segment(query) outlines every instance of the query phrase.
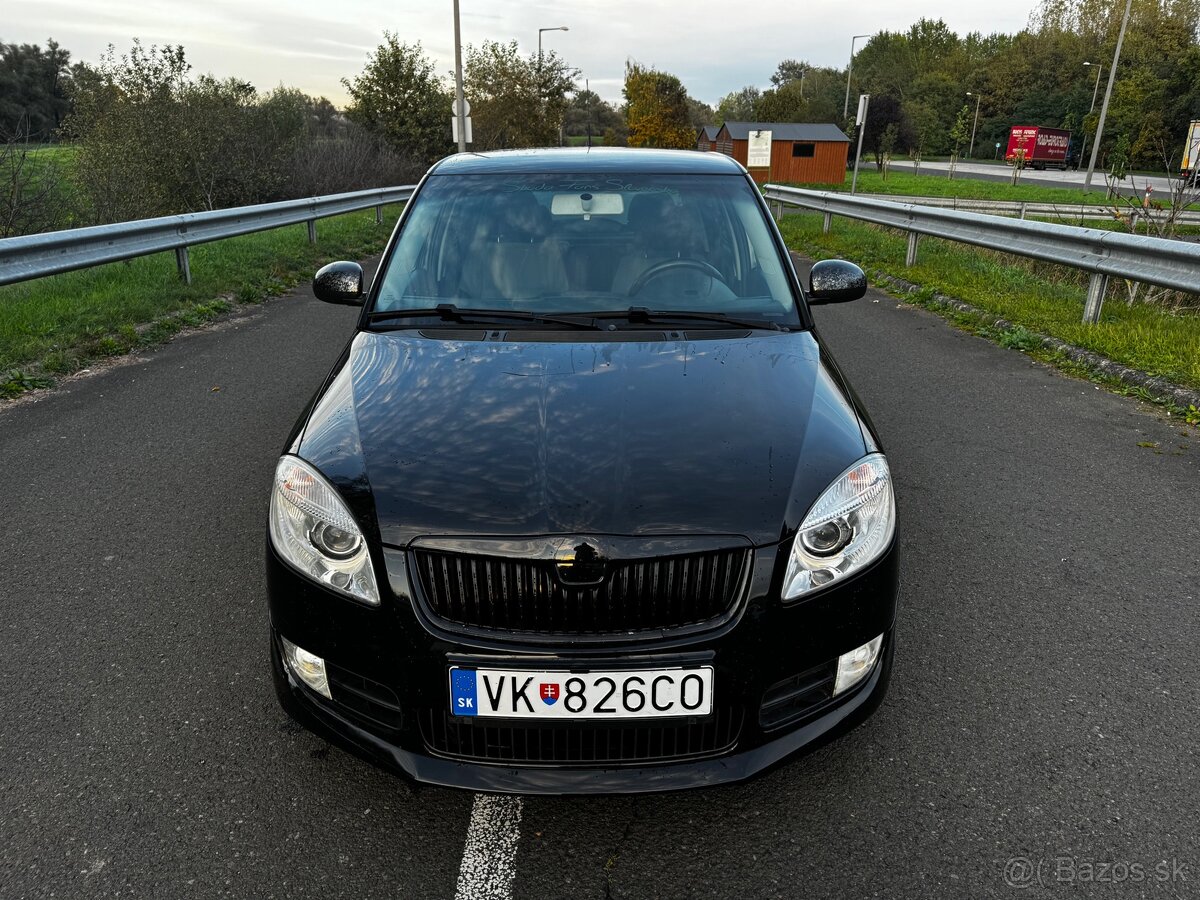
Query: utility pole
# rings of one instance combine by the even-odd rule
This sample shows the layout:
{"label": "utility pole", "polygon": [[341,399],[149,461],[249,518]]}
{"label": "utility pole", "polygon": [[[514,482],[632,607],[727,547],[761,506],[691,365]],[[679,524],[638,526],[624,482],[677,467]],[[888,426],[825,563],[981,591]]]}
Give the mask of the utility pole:
{"label": "utility pole", "polygon": [[974,96],[977,100],[971,139],[969,153],[969,158],[973,158],[973,151],[975,140],[980,108],[981,95],[977,93],[967,92],[968,97]]}
{"label": "utility pole", "polygon": [[454,37],[455,59],[455,82],[456,104],[455,114],[458,122],[458,152],[463,153],[466,149],[465,112],[462,72],[461,43],[459,0],[453,0]]}
{"label": "utility pole", "polygon": [[1128,0],[1126,5],[1110,71],[1100,116],[1094,141],[1088,170],[1084,185],[1085,191],[1089,190],[1092,182],[1100,144],[1102,139],[1105,122],[1123,42],[1130,14],[1132,0]]}
{"label": "utility pole", "polygon": [[[1083,66],[1096,66],[1096,74],[1094,84],[1093,96],[1089,110],[1089,117],[1094,110],[1098,93],[1098,85],[1102,72],[1102,65],[1084,61]],[[1083,143],[1080,155],[1080,159],[1076,169],[1082,164],[1082,160],[1086,155],[1088,137],[1085,128],[1081,126],[1081,131],[1083,131]]]}

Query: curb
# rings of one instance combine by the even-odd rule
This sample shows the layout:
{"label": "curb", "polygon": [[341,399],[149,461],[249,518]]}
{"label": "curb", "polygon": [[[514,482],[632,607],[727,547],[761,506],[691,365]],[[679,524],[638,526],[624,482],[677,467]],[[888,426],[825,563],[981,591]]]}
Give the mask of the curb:
{"label": "curb", "polygon": [[[1185,409],[1190,406],[1200,408],[1200,391],[1195,391],[1118,363],[1104,356],[1053,337],[1036,332],[947,295],[935,293],[930,300],[935,306],[950,308],[979,317],[988,325],[1002,330],[1023,329],[1034,337],[1042,346],[1055,351],[1129,387],[1144,389],[1160,401],[1168,402]],[[875,282],[895,289],[904,295],[922,290],[919,286],[890,275],[877,273]]]}

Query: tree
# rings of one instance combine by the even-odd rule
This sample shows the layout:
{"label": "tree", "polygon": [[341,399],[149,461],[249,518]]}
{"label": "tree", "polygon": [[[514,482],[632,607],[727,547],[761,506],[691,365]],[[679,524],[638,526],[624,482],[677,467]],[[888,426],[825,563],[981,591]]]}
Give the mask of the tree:
{"label": "tree", "polygon": [[952,180],[953,178],[961,146],[969,139],[970,125],[970,108],[968,104],[964,104],[959,111],[950,132],[950,138],[952,146],[952,150],[948,176],[948,180]]}
{"label": "tree", "polygon": [[44,50],[38,45],[0,44],[0,136],[20,133],[33,142],[45,142],[53,138],[70,108],[69,93],[70,82],[69,67],[70,54],[51,39]]}
{"label": "tree", "polygon": [[[73,171],[94,221],[109,222],[287,199],[314,188],[329,192],[381,184],[395,176],[416,174],[398,164],[393,151],[384,151],[378,138],[346,140],[350,123],[338,116],[329,103],[283,87],[264,95],[247,82],[236,78],[192,77],[182,46],[145,48],[136,40],[130,52],[118,58],[111,46],[97,67],[76,72],[73,111],[64,125],[63,135],[79,144]],[[320,172],[311,167],[319,159]]]}
{"label": "tree", "polygon": [[352,101],[345,111],[348,118],[381,137],[394,151],[428,165],[450,151],[451,93],[435,73],[433,63],[425,54],[420,44],[401,43],[393,32],[384,31],[384,42],[370,54],[364,70],[352,80],[343,78],[342,82]]}
{"label": "tree", "polygon": [[923,103],[915,101],[906,106],[911,125],[909,147],[909,155],[914,164],[914,169],[919,172],[922,157],[928,152],[934,152],[933,147],[942,130],[936,115],[932,109]]}
{"label": "tree", "polygon": [[575,93],[568,104],[564,118],[564,129],[566,134],[572,136],[591,135],[597,139],[610,129],[624,130],[624,118],[619,109],[603,100],[594,91],[584,90]]}
{"label": "tree", "polygon": [[1125,180],[1130,159],[1130,142],[1127,135],[1121,134],[1106,159],[1108,189],[1107,193],[1110,197],[1119,188],[1119,183]]}
{"label": "tree", "polygon": [[554,52],[521,57],[516,40],[506,43],[486,41],[480,47],[467,47],[464,69],[464,92],[471,101],[475,148],[482,150],[556,145],[568,106],[568,94],[574,90],[575,70],[571,68]]}
{"label": "tree", "polygon": [[894,126],[892,142],[894,146],[909,146],[912,142],[911,125],[899,98],[885,94],[871,96],[863,136],[863,148],[874,154],[877,167],[882,169],[884,151],[883,138],[890,126]]}
{"label": "tree", "polygon": [[694,130],[703,126],[713,124],[716,114],[715,110],[710,106],[694,98],[689,95],[686,99],[689,113],[689,120]]}
{"label": "tree", "polygon": [[52,151],[28,147],[30,134],[19,133],[0,137],[0,239],[58,229],[65,225],[71,211],[64,202],[64,181]]}
{"label": "tree", "polygon": [[891,161],[892,154],[897,143],[899,131],[897,122],[891,122],[885,128],[880,137],[878,149],[879,160],[877,166],[882,175],[883,180],[886,180]]}
{"label": "tree", "polygon": [[716,124],[722,124],[727,121],[754,121],[756,114],[756,106],[761,96],[761,91],[755,86],[746,86],[739,90],[730,93],[721,98],[716,109]]}
{"label": "tree", "polygon": [[627,62],[624,89],[630,146],[688,149],[696,146],[696,133],[690,119],[687,91],[677,77],[639,64],[631,60]]}

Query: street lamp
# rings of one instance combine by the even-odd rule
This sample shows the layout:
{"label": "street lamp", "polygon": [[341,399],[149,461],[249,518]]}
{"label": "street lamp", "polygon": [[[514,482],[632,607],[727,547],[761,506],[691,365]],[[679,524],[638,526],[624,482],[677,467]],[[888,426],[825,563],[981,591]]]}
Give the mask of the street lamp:
{"label": "street lamp", "polygon": [[974,96],[977,100],[969,152],[969,158],[973,158],[973,150],[978,122],[980,106],[981,95],[976,93],[967,92],[966,97]]}
{"label": "street lamp", "polygon": [[[1099,64],[1086,61],[1082,64],[1086,67],[1093,66],[1096,68],[1096,74],[1092,99],[1088,116],[1094,112],[1098,89],[1098,85],[1101,75],[1103,67]],[[1083,128],[1083,143],[1080,155],[1080,164],[1086,153],[1086,146],[1088,137],[1086,132],[1086,128]]]}
{"label": "street lamp", "polygon": [[454,0],[453,7],[454,42],[455,58],[455,90],[456,104],[454,113],[457,119],[458,152],[464,153],[466,148],[464,96],[463,89],[461,42],[459,0]]}
{"label": "street lamp", "polygon": [[[570,31],[568,26],[545,27],[538,29],[538,54],[537,58],[538,74],[538,80],[541,81],[542,61],[542,33],[549,31]],[[542,97],[541,95],[543,87],[540,83],[538,87],[539,97],[539,109],[541,105]],[[562,124],[560,120],[560,131],[559,138],[561,146],[563,139],[562,130]]]}
{"label": "street lamp", "polygon": [[557,26],[557,27],[538,28],[538,58],[539,68],[540,68],[542,57],[542,36],[543,32],[552,31],[561,31],[565,32],[570,30],[568,26]]}
{"label": "street lamp", "polygon": [[1127,0],[1126,6],[1114,53],[1113,62],[1110,70],[1096,135],[1094,141],[1087,174],[1084,185],[1085,191],[1090,189],[1108,108],[1124,38],[1130,14],[1132,0]]}
{"label": "street lamp", "polygon": [[847,81],[843,117],[844,121],[848,116],[848,109],[851,81],[851,77],[854,53],[854,45],[858,38],[862,38],[871,37],[867,34],[853,36],[847,74]]}

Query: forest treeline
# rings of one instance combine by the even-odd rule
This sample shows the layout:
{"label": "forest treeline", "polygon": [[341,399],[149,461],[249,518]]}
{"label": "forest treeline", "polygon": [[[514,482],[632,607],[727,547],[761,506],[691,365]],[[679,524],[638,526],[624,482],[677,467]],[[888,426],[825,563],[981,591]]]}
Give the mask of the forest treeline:
{"label": "forest treeline", "polygon": [[[1004,151],[1010,127],[1021,124],[1068,128],[1076,135],[1076,148],[1094,136],[1126,0],[1042,0],[1030,17],[1029,27],[1015,34],[954,34],[942,20],[920,19],[906,31],[878,33],[858,43],[851,71],[850,117],[854,114],[858,92],[871,93],[870,116],[864,138],[865,150],[876,151],[890,125],[896,152],[947,156],[953,149],[955,121],[966,107],[969,127],[973,127],[977,102],[979,111],[974,156],[989,158]],[[1102,156],[1123,141],[1128,143],[1131,164],[1155,170],[1178,164],[1189,121],[1200,116],[1200,0],[1134,0],[1101,145]],[[801,60],[785,60],[777,68],[766,91],[750,86],[726,94],[717,106],[718,119],[774,121],[828,121],[844,124],[847,68],[818,67]]]}
{"label": "forest treeline", "polygon": [[[265,92],[242,80],[193,73],[181,46],[146,47],[137,41],[123,54],[112,48],[96,63],[75,62],[60,45],[0,44],[0,236],[414,181],[431,162],[452,150],[449,125],[452,78],[440,72],[419,44],[387,32],[359,73],[342,79],[350,101],[344,108],[283,86]],[[690,96],[679,77],[627,59],[623,103],[608,103],[579,85],[579,72],[556,53],[522,54],[516,42],[489,41],[465,48],[464,80],[474,125],[474,149],[540,146],[589,137],[597,143],[694,147],[696,127],[728,120],[837,123],[851,134],[857,93],[872,94],[863,148],[869,153],[1000,155],[1013,124],[1065,127],[1075,134],[1074,150],[1094,135],[1125,0],[1040,0],[1026,28],[1015,34],[955,34],[942,20],[920,19],[906,31],[876,33],[859,44],[853,60],[847,113],[847,70],[788,58],[777,65],[765,89],[749,86],[727,93],[714,109]],[[1178,164],[1188,123],[1200,114],[1200,0],[1134,0],[1101,147],[1101,160],[1115,148],[1133,166],[1157,170]],[[67,144],[69,153],[32,160],[27,147],[52,142]]]}

